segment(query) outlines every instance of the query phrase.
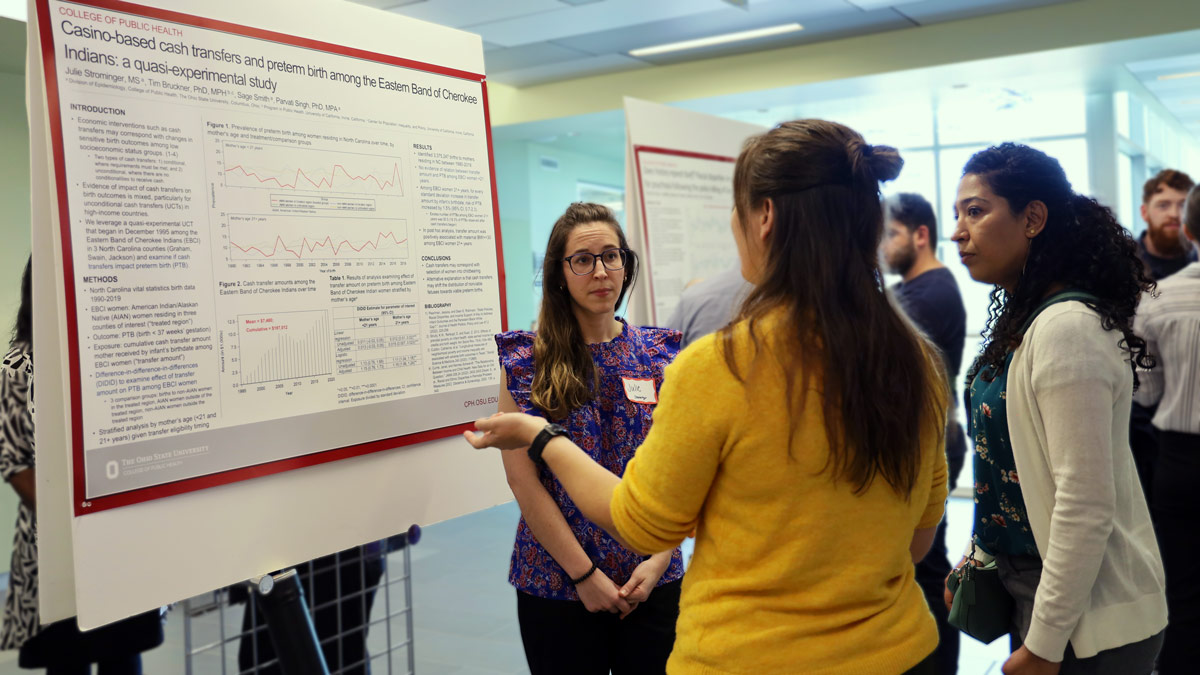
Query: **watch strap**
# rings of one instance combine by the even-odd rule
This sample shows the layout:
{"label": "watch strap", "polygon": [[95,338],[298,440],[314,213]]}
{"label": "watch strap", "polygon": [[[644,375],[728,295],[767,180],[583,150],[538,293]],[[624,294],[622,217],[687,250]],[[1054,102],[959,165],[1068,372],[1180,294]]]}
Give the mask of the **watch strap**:
{"label": "watch strap", "polygon": [[530,458],[535,464],[544,465],[545,463],[542,458],[543,452],[547,443],[554,437],[567,435],[567,430],[563,427],[557,424],[549,423],[537,435],[529,447],[527,452]]}

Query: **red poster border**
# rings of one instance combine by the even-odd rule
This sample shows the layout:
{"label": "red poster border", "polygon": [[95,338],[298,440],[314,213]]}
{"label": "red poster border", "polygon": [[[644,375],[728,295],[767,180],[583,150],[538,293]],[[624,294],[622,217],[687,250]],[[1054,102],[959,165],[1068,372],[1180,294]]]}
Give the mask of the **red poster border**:
{"label": "red poster border", "polygon": [[634,145],[633,149],[635,168],[638,184],[638,196],[641,215],[641,226],[646,251],[645,262],[648,285],[650,292],[650,317],[652,325],[658,325],[654,288],[653,265],[650,245],[641,167],[641,152],[709,160],[730,163],[736,163],[736,158],[726,156],[674,149],[643,145]]}
{"label": "red poster border", "polygon": [[[69,362],[73,482],[73,508],[75,517],[283,472],[457,435],[474,426],[469,422],[288,458],[91,499],[86,498],[78,326],[65,161],[52,25],[48,0],[37,0],[37,6],[43,67],[54,165],[62,248]],[[507,309],[501,231],[486,80],[484,75],[423,62],[198,16],[117,0],[68,0],[72,4],[86,6],[202,28],[457,78],[480,84],[485,127],[498,267],[498,287],[502,329],[507,331]]]}

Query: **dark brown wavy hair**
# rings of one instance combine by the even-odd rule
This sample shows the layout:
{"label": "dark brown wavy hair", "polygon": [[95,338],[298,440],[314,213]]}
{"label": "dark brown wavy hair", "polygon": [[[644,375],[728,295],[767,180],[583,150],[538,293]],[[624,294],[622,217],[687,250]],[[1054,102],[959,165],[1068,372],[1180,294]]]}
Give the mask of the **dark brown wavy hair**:
{"label": "dark brown wavy hair", "polygon": [[1012,294],[997,285],[992,290],[983,351],[966,374],[967,387],[981,369],[990,368],[986,373],[1000,371],[1008,354],[1022,344],[1024,324],[1056,285],[1092,294],[1097,300],[1084,302],[1101,316],[1102,328],[1122,332],[1121,346],[1129,353],[1137,387],[1136,367],[1152,368],[1155,360],[1147,353],[1145,341],[1132,332],[1132,321],[1142,293],[1155,288],[1137,254],[1137,245],[1128,231],[1119,224],[1111,210],[1088,197],[1074,192],[1059,162],[1039,150],[1017,143],[1005,143],[978,152],[967,161],[962,175],[975,174],[997,195],[1005,199],[1012,213],[1019,213],[1032,201],[1042,201],[1048,210],[1044,230],[1031,240],[1028,257],[1021,276]]}
{"label": "dark brown wavy hair", "polygon": [[32,279],[31,275],[32,261],[32,256],[30,256],[24,269],[21,286],[21,300],[12,331],[12,344],[25,344],[31,352],[32,348]]}
{"label": "dark brown wavy hair", "polygon": [[[747,214],[770,199],[775,212],[775,224],[766,242],[764,266],[759,281],[740,309],[739,320],[746,321],[756,352],[766,341],[787,374],[788,400],[793,402],[792,425],[799,419],[811,381],[818,374],[830,454],[826,469],[862,494],[879,476],[906,499],[912,492],[920,471],[922,430],[945,428],[946,378],[935,350],[890,303],[882,284],[877,255],[884,224],[878,181],[894,179],[904,163],[895,148],[869,145],[856,131],[837,123],[810,119],[788,122],[747,141],[735,165],[734,197],[742,229],[747,229]],[[787,331],[777,335],[764,335],[757,324],[780,308],[787,314]],[[724,358],[736,377],[742,379],[734,348],[734,327],[722,330]]]}
{"label": "dark brown wavy hair", "polygon": [[565,270],[566,245],[572,231],[579,226],[594,223],[603,223],[611,226],[617,235],[620,247],[626,250],[625,276],[615,307],[619,308],[636,281],[638,269],[638,257],[629,247],[625,235],[611,210],[601,204],[577,202],[571,204],[553,227],[549,237],[542,270],[543,292],[533,353],[534,363],[534,376],[531,388],[531,402],[551,419],[563,419],[574,409],[590,402],[597,378],[596,367],[572,309],[572,299],[566,285]]}

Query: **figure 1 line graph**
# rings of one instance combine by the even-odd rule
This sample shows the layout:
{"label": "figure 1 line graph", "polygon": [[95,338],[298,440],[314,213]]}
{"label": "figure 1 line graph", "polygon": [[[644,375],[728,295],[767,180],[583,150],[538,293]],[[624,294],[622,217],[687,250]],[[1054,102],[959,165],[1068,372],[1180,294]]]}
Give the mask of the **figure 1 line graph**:
{"label": "figure 1 line graph", "polygon": [[225,217],[228,228],[228,258],[232,262],[274,260],[279,261],[351,259],[355,260],[378,259],[395,260],[408,258],[409,251],[406,221],[402,219],[279,215],[230,214]]}
{"label": "figure 1 line graph", "polygon": [[238,315],[238,343],[242,361],[241,382],[243,386],[288,379],[327,375],[332,373],[333,347],[329,314],[324,310]]}
{"label": "figure 1 line graph", "polygon": [[222,146],[220,175],[226,187],[395,196],[404,196],[400,158],[382,155],[260,143],[224,142]]}

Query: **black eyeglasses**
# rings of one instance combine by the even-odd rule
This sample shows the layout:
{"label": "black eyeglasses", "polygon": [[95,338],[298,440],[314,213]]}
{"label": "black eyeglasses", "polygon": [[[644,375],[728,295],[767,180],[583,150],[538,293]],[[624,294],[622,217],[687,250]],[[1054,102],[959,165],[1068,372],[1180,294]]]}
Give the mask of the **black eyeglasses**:
{"label": "black eyeglasses", "polygon": [[597,260],[602,262],[606,270],[613,271],[622,269],[625,265],[630,251],[620,248],[610,248],[598,254],[586,253],[578,253],[562,259],[569,263],[571,271],[576,275],[588,275],[594,272]]}

